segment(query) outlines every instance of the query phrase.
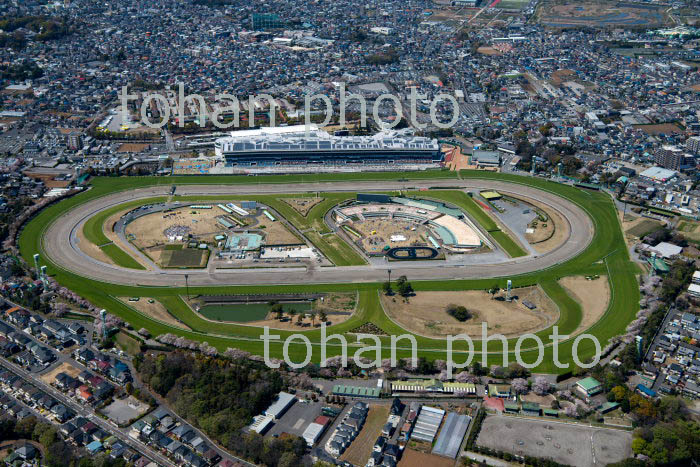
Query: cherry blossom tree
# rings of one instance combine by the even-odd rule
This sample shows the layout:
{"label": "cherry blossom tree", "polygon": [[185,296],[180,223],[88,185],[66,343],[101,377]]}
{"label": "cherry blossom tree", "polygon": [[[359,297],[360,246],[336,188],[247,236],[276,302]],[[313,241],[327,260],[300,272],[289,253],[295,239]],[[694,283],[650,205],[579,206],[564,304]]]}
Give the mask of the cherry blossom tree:
{"label": "cherry blossom tree", "polygon": [[232,359],[233,360],[240,360],[247,359],[250,357],[250,353],[239,349],[227,348],[223,355],[228,358]]}
{"label": "cherry blossom tree", "polygon": [[529,388],[528,381],[523,378],[516,378],[512,380],[511,385],[512,389],[518,394],[523,394],[528,392]]}
{"label": "cherry blossom tree", "polygon": [[551,384],[547,378],[542,376],[536,377],[532,387],[533,391],[538,395],[542,396],[549,393],[551,389]]}
{"label": "cherry blossom tree", "polygon": [[461,383],[468,383],[471,375],[466,371],[463,371],[455,375],[455,381]]}

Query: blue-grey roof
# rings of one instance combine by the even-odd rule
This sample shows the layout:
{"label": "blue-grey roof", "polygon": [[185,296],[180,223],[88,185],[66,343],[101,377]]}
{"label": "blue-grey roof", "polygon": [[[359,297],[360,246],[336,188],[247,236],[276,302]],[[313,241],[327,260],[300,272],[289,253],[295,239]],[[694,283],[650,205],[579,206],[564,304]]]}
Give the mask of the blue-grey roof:
{"label": "blue-grey roof", "polygon": [[469,425],[471,418],[465,415],[461,415],[451,412],[448,416],[441,431],[434,447],[431,453],[455,459],[457,455]]}

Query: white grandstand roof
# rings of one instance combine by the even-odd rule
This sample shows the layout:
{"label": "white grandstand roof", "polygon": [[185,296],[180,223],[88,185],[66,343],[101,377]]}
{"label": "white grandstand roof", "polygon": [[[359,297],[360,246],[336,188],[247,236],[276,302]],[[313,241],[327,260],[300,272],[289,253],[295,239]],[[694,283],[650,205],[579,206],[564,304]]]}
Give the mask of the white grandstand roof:
{"label": "white grandstand roof", "polygon": [[398,150],[421,151],[439,151],[439,145],[436,139],[409,135],[399,131],[383,131],[371,136],[335,136],[319,129],[314,124],[307,127],[303,125],[296,126],[264,128],[249,130],[235,131],[229,136],[217,139],[215,143],[217,150],[224,154],[241,154],[253,152],[260,152],[337,151],[385,151]]}
{"label": "white grandstand roof", "polygon": [[[289,135],[296,134],[303,135],[306,131],[306,125],[290,125],[292,126],[268,127],[263,127],[256,129],[232,131],[229,136],[232,138],[244,138],[259,137],[279,135]],[[319,131],[318,125],[310,124],[308,127],[309,132],[314,132]]]}

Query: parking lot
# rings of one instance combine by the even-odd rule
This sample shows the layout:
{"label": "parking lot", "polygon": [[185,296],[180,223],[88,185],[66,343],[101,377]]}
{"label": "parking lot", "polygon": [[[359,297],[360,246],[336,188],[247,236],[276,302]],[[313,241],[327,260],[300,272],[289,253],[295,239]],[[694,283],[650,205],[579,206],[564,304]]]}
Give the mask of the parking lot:
{"label": "parking lot", "polygon": [[551,420],[526,419],[507,416],[488,416],[484,421],[477,441],[477,445],[518,455],[538,457],[553,460],[560,463],[582,467],[607,464],[620,461],[631,456],[631,432],[618,430],[577,425]]}
{"label": "parking lot", "polygon": [[266,435],[269,436],[280,435],[283,433],[288,433],[294,435],[301,436],[308,425],[314,421],[321,414],[321,410],[324,405],[320,402],[302,402],[298,399],[284,414],[281,419],[276,422]]}
{"label": "parking lot", "polygon": [[120,425],[122,425],[136,418],[144,413],[148,410],[149,406],[139,401],[132,396],[127,397],[129,398],[121,399],[116,399],[108,406],[101,410],[109,419]]}

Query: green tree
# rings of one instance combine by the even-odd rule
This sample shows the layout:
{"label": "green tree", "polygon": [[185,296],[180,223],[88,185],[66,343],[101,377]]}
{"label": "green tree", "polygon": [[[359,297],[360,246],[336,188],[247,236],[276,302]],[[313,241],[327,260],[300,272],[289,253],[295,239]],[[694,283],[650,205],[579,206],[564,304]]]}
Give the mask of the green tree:
{"label": "green tree", "polygon": [[391,283],[387,281],[385,281],[382,286],[383,291],[388,297],[388,295],[392,295],[393,291],[392,286],[391,288]]}
{"label": "green tree", "polygon": [[402,297],[406,297],[410,296],[413,292],[413,288],[412,286],[405,276],[401,276],[397,281],[397,288],[399,293]]}

